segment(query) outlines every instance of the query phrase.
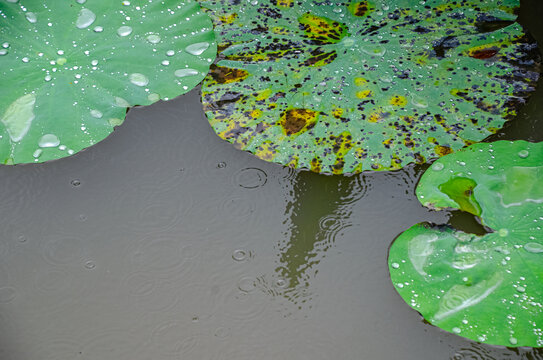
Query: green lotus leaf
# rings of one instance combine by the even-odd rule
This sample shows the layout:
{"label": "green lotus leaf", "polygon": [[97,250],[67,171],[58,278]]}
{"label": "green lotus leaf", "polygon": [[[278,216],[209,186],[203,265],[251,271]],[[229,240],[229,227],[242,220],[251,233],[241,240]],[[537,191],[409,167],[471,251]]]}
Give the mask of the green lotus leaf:
{"label": "green lotus leaf", "polygon": [[389,266],[392,282],[403,299],[431,323],[447,331],[484,343],[516,347],[520,346],[543,347],[543,205],[543,143],[497,141],[493,143],[479,143],[439,159],[424,173],[416,190],[418,198],[423,205],[433,209],[452,208],[476,214],[490,233],[480,236],[445,227],[419,223],[401,234],[393,243],[389,252]]}
{"label": "green lotus leaf", "polygon": [[162,99],[166,100],[187,92],[202,80],[215,58],[216,46],[211,21],[195,0],[181,2],[170,0],[159,1],[79,0],[0,0],[0,138],[0,163],[6,164],[40,162],[68,156],[102,140],[123,122],[128,107],[136,105],[148,105]]}
{"label": "green lotus leaf", "polygon": [[270,1],[222,1],[200,1],[212,16],[219,44],[219,60],[204,81],[202,99],[210,123],[220,137],[265,160],[324,173],[354,173],[366,170],[387,170],[400,168],[411,162],[420,163],[482,140],[502,127],[534,88],[538,75],[539,56],[535,44],[515,21],[519,0],[469,0],[453,2],[446,0],[379,0],[354,2],[274,0]]}

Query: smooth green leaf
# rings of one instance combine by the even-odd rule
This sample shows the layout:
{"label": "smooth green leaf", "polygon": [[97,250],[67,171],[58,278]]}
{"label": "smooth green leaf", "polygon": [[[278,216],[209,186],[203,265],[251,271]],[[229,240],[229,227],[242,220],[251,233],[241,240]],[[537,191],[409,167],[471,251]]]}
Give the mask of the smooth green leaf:
{"label": "smooth green leaf", "polygon": [[355,2],[274,0],[270,1],[223,1],[201,1],[212,17],[219,42],[220,60],[203,82],[203,101],[210,123],[220,137],[264,160],[325,173],[351,173],[367,170],[386,170],[400,168],[411,162],[422,162],[448,153],[485,138],[503,126],[504,122],[515,115],[515,109],[531,92],[539,75],[538,66],[539,56],[535,43],[526,36],[514,13],[519,0],[471,0],[452,2],[448,0],[379,0]]}
{"label": "smooth green leaf", "polygon": [[476,144],[438,160],[424,173],[416,190],[420,203],[432,209],[452,208],[479,214],[481,223],[491,231],[482,237],[443,226],[418,224],[401,234],[392,244],[389,254],[389,265],[392,282],[403,299],[431,323],[443,329],[477,341],[495,345],[543,347],[543,143],[497,141],[499,142]]}
{"label": "smooth green leaf", "polygon": [[211,20],[201,11],[198,2],[191,0],[182,2],[170,0],[159,1],[65,0],[0,0],[0,110],[0,164],[40,162],[65,157],[101,141],[123,122],[128,107],[136,105],[148,105],[162,99],[166,100],[187,92],[202,80],[215,58],[216,48]]}

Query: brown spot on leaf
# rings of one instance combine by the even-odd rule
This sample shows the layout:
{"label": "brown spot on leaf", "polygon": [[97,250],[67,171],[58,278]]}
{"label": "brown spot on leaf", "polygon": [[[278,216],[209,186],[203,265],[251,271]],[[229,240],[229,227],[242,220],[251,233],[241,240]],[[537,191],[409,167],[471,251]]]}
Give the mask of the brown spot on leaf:
{"label": "brown spot on leaf", "polygon": [[315,125],[317,119],[318,113],[312,110],[306,109],[290,109],[285,111],[282,115],[279,123],[283,128],[286,135],[292,135],[302,133],[302,132],[311,128]]}
{"label": "brown spot on leaf", "polygon": [[482,59],[482,60],[491,58],[497,54],[499,50],[494,48],[489,48],[491,49],[484,49],[472,51],[470,54],[471,57],[478,59]]}
{"label": "brown spot on leaf", "polygon": [[221,66],[212,65],[210,68],[210,75],[212,76],[213,80],[220,84],[225,84],[242,81],[248,77],[249,73],[245,70],[232,68]]}
{"label": "brown spot on leaf", "polygon": [[437,155],[442,156],[448,155],[449,154],[453,152],[453,151],[449,146],[445,146],[439,145],[435,147],[435,151]]}

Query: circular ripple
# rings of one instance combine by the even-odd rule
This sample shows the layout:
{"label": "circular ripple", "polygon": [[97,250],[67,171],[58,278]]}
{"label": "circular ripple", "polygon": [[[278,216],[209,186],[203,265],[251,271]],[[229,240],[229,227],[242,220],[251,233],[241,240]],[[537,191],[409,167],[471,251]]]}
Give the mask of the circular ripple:
{"label": "circular ripple", "polygon": [[341,236],[347,228],[351,226],[351,224],[345,221],[342,216],[334,215],[327,215],[329,216],[322,217],[319,221],[319,227],[321,232],[318,239],[322,239],[315,243],[315,249],[319,250],[323,253],[335,244],[337,236]]}
{"label": "circular ripple", "polygon": [[47,238],[41,243],[42,255],[48,263],[56,265],[63,265],[75,262],[80,260],[82,253],[83,241],[75,236],[58,235]]}
{"label": "circular ripple", "polygon": [[183,323],[175,321],[171,321],[160,325],[153,331],[152,340],[157,349],[158,352],[167,355],[182,355],[184,356],[188,354],[196,348],[198,344],[199,336],[192,331],[189,323]]}
{"label": "circular ripple", "polygon": [[12,302],[17,296],[17,291],[14,287],[10,286],[3,286],[5,287],[0,287],[0,303],[4,303],[3,304]]}
{"label": "circular ripple", "polygon": [[255,286],[255,280],[251,279],[252,283],[242,279],[242,285],[243,287],[247,286],[248,292],[244,290],[240,290],[239,285],[224,294],[222,302],[217,309],[220,313],[231,319],[249,321],[257,319],[265,313],[270,304],[270,299],[263,292],[253,291]]}
{"label": "circular ripple", "polygon": [[126,216],[124,226],[132,232],[136,231],[144,233],[150,233],[171,228],[179,224],[185,215],[190,211],[193,206],[193,201],[191,195],[186,192],[182,193],[169,191],[151,192],[140,193],[140,192],[129,191],[122,195],[121,199],[117,199],[116,206],[118,212]]}
{"label": "circular ripple", "polygon": [[141,345],[143,342],[126,330],[118,329],[120,330],[106,330],[93,337],[83,345],[82,358],[86,360],[109,359],[138,359],[141,351]]}
{"label": "circular ripple", "polygon": [[138,272],[128,276],[123,283],[123,288],[128,294],[132,298],[136,301],[136,303],[146,309],[153,311],[160,311],[169,309],[175,305],[178,301],[177,295],[179,284],[173,282],[161,280],[154,277],[145,272]]}
{"label": "circular ripple", "polygon": [[495,360],[495,358],[491,356],[486,352],[478,348],[475,348],[471,349],[462,349],[456,352],[451,358],[451,360]]}
{"label": "circular ripple", "polygon": [[58,339],[54,339],[44,342],[38,346],[40,357],[40,359],[45,360],[71,360],[76,359],[80,355],[81,349],[81,345],[76,341],[71,339],[63,338]]}
{"label": "circular ripple", "polygon": [[14,215],[21,216],[21,219],[26,218],[24,209],[32,207],[36,202],[37,198],[49,192],[51,182],[44,175],[44,167],[38,165],[36,166],[28,166],[8,167],[4,166],[2,174],[3,184],[2,200],[0,203],[0,211],[5,214],[8,213]]}
{"label": "circular ripple", "polygon": [[36,274],[35,284],[38,289],[44,291],[55,292],[63,290],[70,287],[72,283],[73,279],[73,275],[66,271],[56,269],[52,270],[41,271]]}
{"label": "circular ripple", "polygon": [[185,248],[180,239],[171,234],[158,234],[153,236],[149,235],[141,241],[134,250],[129,253],[129,262],[132,267],[140,271],[145,271],[150,274],[155,273],[165,275],[173,273],[180,274],[189,268],[191,261],[187,260],[189,257],[193,257],[193,248]]}
{"label": "circular ripple", "polygon": [[236,173],[234,177],[234,182],[236,185],[246,189],[255,189],[261,187],[265,185],[267,181],[267,174],[262,170],[258,168],[244,168]]}
{"label": "circular ripple", "polygon": [[255,212],[256,206],[254,198],[238,196],[230,196],[222,200],[219,206],[219,208],[223,214],[235,219],[241,222],[241,221],[250,217]]}

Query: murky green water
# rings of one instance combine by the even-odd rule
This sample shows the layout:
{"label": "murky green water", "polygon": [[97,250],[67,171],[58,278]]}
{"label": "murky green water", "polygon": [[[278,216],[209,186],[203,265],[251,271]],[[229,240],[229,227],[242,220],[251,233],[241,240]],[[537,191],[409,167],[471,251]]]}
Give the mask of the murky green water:
{"label": "murky green water", "polygon": [[[447,222],[473,232],[479,228],[471,217],[457,213],[431,212],[421,206],[413,194],[416,183],[424,168],[413,166],[401,171],[345,177],[327,177],[304,172],[299,173],[260,161],[220,140],[211,130],[200,108],[198,90],[170,102],[131,110],[126,123],[102,143],[71,158],[36,166],[1,167],[0,294],[0,360],[34,360],[99,359],[103,360],[230,359],[406,359],[543,359],[543,351],[483,346],[442,331],[427,324],[398,297],[389,280],[386,261],[389,244],[402,231],[419,221]],[[543,140],[543,85],[517,119],[494,138]],[[543,2],[524,0],[521,18],[539,42],[543,44]]]}

